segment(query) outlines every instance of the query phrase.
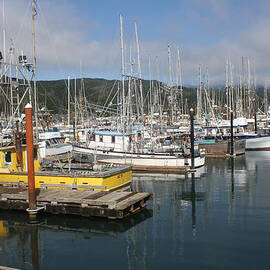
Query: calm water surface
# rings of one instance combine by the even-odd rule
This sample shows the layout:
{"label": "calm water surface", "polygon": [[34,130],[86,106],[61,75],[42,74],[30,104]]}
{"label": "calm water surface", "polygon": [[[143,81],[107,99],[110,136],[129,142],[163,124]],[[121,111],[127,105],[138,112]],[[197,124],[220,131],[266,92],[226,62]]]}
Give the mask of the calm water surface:
{"label": "calm water surface", "polygon": [[251,152],[242,157],[238,157],[233,161],[225,159],[208,160],[206,168],[196,174],[192,179],[191,175],[185,178],[172,175],[152,175],[142,174],[134,176],[133,189],[137,191],[144,191],[153,193],[153,201],[148,202],[148,209],[122,222],[106,221],[98,219],[84,219],[75,217],[47,216],[41,216],[38,225],[29,224],[27,215],[0,211],[0,265],[24,269],[165,269],[248,269],[269,268],[270,237],[270,153],[264,152]]}

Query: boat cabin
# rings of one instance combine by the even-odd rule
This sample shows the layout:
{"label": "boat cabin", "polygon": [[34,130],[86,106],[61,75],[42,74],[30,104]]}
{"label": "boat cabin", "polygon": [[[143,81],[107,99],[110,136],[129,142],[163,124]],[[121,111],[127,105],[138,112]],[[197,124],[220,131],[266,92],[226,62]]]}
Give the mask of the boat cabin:
{"label": "boat cabin", "polygon": [[130,151],[132,146],[136,145],[140,139],[141,135],[139,132],[134,133],[124,134],[120,132],[114,131],[94,131],[90,133],[88,133],[88,147],[91,148],[95,148],[101,150],[99,149],[110,151],[108,150],[121,151]]}
{"label": "boat cabin", "polygon": [[[26,145],[22,145],[22,151],[21,162],[18,154],[17,154],[15,146],[1,147],[0,150],[0,172],[9,171],[27,171],[27,156]],[[36,145],[34,148],[34,163],[35,171],[39,171],[40,167],[38,149]]]}

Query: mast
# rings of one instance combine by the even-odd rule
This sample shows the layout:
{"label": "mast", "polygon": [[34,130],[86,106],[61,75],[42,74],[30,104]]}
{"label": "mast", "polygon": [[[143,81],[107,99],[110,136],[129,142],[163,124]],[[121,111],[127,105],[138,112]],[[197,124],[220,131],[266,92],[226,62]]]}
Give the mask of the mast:
{"label": "mast", "polygon": [[[177,63],[178,74],[177,79],[179,75],[179,79],[180,93],[180,109],[182,115],[183,113],[183,92],[182,79],[181,62],[180,54],[180,50],[181,49],[177,48],[178,62],[177,60],[178,65]],[[178,82],[177,83],[177,88],[178,86]],[[178,79],[176,80],[178,81]]]}
{"label": "mast", "polygon": [[137,55],[138,74],[139,80],[140,95],[141,103],[141,120],[143,124],[144,118],[144,103],[143,98],[142,81],[141,65],[140,62],[140,49],[138,35],[137,25],[136,21],[134,21],[135,33],[136,37]]}
{"label": "mast", "polygon": [[36,140],[38,140],[38,115],[37,94],[36,75],[36,54],[35,35],[35,17],[37,14],[36,7],[37,3],[35,2],[38,0],[32,0],[32,47],[33,65],[33,75],[34,93],[34,99],[35,107],[34,105],[35,111],[35,128],[36,126],[35,132],[36,136]]}
{"label": "mast", "polygon": [[[3,0],[3,61],[5,64],[7,60],[6,57],[6,37],[5,22],[5,0]],[[5,75],[6,70],[6,66],[4,65],[3,64],[4,70],[3,69],[4,77],[4,81],[6,81],[6,73]]]}
{"label": "mast", "polygon": [[250,61],[248,57],[247,58],[247,71],[248,75],[247,73],[248,79],[247,83],[248,85],[248,100],[249,112],[248,117],[251,117],[252,113],[252,104],[251,89],[251,81],[250,66]]}
{"label": "mast", "polygon": [[202,82],[201,69],[202,67],[200,63],[199,68],[199,88],[197,90],[197,121],[201,122],[201,117],[202,101]]}
{"label": "mast", "polygon": [[74,96],[74,104],[75,108],[74,106],[75,116],[75,121],[74,119],[75,123],[75,128],[76,130],[77,120],[77,107],[76,103],[77,101],[76,97],[77,93],[76,94],[77,90],[77,87],[76,78],[75,76],[74,83],[74,93],[75,91]]}
{"label": "mast", "polygon": [[171,114],[170,112],[171,116],[171,125],[173,122],[173,106],[174,102],[173,97],[172,80],[172,76],[171,59],[171,53],[170,46],[168,43],[168,75],[169,83],[168,83],[170,91],[170,104]]}
{"label": "mast", "polygon": [[70,125],[70,76],[68,76],[68,128]]}
{"label": "mast", "polygon": [[120,14],[120,33],[121,51],[121,70],[122,88],[122,115],[121,119],[122,127],[124,130],[124,126],[125,108],[125,83],[124,72],[125,74],[124,65],[124,49],[123,32],[123,16],[124,15]]}
{"label": "mast", "polygon": [[264,88],[264,111],[266,115],[266,120],[268,117],[268,94],[266,81],[265,79]]}

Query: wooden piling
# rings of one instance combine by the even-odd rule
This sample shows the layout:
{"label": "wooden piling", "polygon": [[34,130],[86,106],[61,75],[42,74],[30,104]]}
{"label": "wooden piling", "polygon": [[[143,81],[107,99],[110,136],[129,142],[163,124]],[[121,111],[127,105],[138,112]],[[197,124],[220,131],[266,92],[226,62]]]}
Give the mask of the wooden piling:
{"label": "wooden piling", "polygon": [[35,189],[35,185],[34,164],[34,148],[33,135],[32,114],[32,106],[28,103],[25,108],[26,122],[26,138],[27,154],[27,158],[28,178],[28,186],[29,206],[29,212],[31,216],[31,211],[37,210],[36,209],[36,204]]}

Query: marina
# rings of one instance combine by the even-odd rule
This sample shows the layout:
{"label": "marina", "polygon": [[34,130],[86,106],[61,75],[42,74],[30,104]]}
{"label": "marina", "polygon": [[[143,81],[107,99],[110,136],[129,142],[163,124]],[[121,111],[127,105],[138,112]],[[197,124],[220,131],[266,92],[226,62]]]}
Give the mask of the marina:
{"label": "marina", "polygon": [[269,191],[270,137],[269,76],[268,23],[269,7],[266,2],[249,0],[237,3],[231,1],[190,1],[144,1],[143,6],[126,1],[78,1],[0,0],[0,248],[0,270],[90,269],[229,269],[234,270],[267,268],[270,239]]}

